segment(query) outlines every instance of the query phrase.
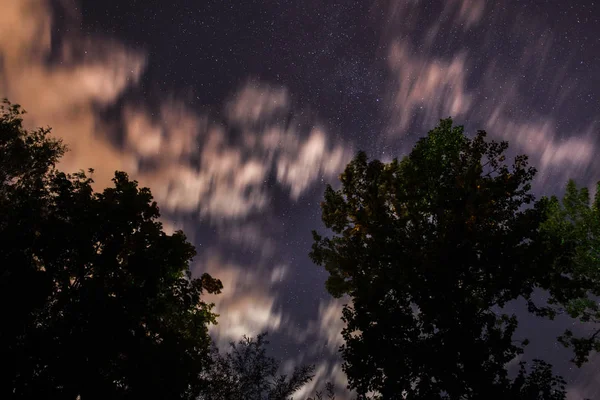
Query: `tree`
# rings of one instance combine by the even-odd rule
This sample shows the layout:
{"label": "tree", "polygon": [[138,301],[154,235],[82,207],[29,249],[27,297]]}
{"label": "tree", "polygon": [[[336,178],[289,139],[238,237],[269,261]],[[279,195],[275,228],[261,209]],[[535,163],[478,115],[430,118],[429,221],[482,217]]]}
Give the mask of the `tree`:
{"label": "tree", "polygon": [[[510,301],[522,297],[529,299],[543,270],[538,237],[545,210],[542,203],[527,208],[535,200],[529,189],[536,170],[528,166],[526,155],[516,156],[511,167],[505,164],[507,142],[485,141],[486,133],[480,130],[472,140],[465,136],[462,127],[452,127],[452,119],[446,119],[419,141],[407,157],[386,164],[376,160],[370,162],[362,151],[349,163],[341,177],[341,189],[326,188],[321,220],[333,233],[332,237],[323,237],[313,231],[314,243],[310,255],[313,261],[328,270],[327,289],[335,297],[348,296],[351,302],[343,307],[343,319],[346,325],[342,333],[345,342],[341,350],[350,387],[362,396],[371,391],[378,393],[385,399],[395,399],[405,395],[407,399],[507,399],[514,395],[514,384],[507,376],[506,364],[524,351],[527,340],[512,340],[518,324],[516,316],[503,313],[502,308]],[[560,396],[560,388],[547,390]]]}
{"label": "tree", "polygon": [[[596,324],[600,323],[600,311],[597,300],[600,295],[600,182],[598,183],[595,197],[592,203],[588,188],[578,189],[575,181],[569,180],[562,202],[556,196],[541,199],[546,202],[547,218],[541,226],[546,254],[556,254],[544,284],[550,294],[548,305],[541,307],[532,304],[530,307],[536,314],[553,318],[558,314],[566,314],[583,322]],[[575,355],[572,361],[579,367],[588,360],[589,354],[593,351],[600,351],[600,328],[596,327],[588,336],[578,337],[568,328],[558,340],[566,346],[573,348]]]}
{"label": "tree", "polygon": [[1,365],[0,398],[119,399],[194,399],[203,385],[200,375],[210,364],[210,338],[206,325],[217,322],[211,306],[200,299],[204,292],[219,293],[222,283],[206,274],[197,279],[190,278],[189,263],[196,251],[181,231],[168,235],[163,232],[158,209],[149,189],[140,187],[123,172],[116,172],[112,186],[99,193],[92,189],[92,179],[82,172],[70,175],[59,171],[54,166],[66,149],[60,142],[49,137],[49,129],[25,130],[22,125],[22,112],[19,106],[6,102],[0,113],[0,304],[4,320],[0,327]]}
{"label": "tree", "polygon": [[230,342],[230,352],[222,355],[215,346],[212,351],[214,363],[213,367],[207,371],[205,378],[207,385],[199,399],[203,400],[287,400],[313,378],[314,366],[303,366],[295,369],[291,376],[277,375],[279,364],[274,358],[267,356],[265,347],[269,342],[265,339],[266,333],[258,335],[255,340],[245,336],[238,343]]}
{"label": "tree", "polygon": [[541,360],[533,359],[533,369],[528,376],[526,371],[525,362],[520,362],[518,375],[512,383],[509,394],[505,399],[516,400],[562,400],[566,398],[565,383],[564,378],[552,375],[552,369],[551,365]]}
{"label": "tree", "polygon": [[324,397],[324,395],[323,391],[316,391],[315,396],[316,397],[311,398],[306,399],[308,400],[321,400],[325,399],[330,400],[334,400],[336,399],[335,394],[335,389],[334,385],[330,382],[327,382],[325,388],[325,393],[326,397]]}

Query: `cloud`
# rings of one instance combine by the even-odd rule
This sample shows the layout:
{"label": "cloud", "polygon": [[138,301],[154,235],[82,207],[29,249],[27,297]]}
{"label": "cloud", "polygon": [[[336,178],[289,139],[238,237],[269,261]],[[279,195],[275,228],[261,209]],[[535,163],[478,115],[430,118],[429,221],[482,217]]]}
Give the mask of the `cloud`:
{"label": "cloud", "polygon": [[343,305],[350,300],[346,299],[337,299],[329,298],[326,300],[321,300],[319,304],[318,313],[315,319],[308,322],[303,330],[297,330],[295,327],[288,330],[288,334],[300,343],[307,342],[311,343],[312,351],[317,352],[326,352],[333,355],[338,353],[339,346],[343,344],[342,330],[345,326],[343,321],[341,320]]}
{"label": "cloud", "polygon": [[593,135],[596,130],[593,125],[577,135],[561,139],[556,130],[554,122],[549,117],[538,121],[529,121],[525,122],[515,121],[503,115],[493,114],[486,122],[486,129],[506,139],[521,152],[531,156],[539,169],[543,172],[554,170],[567,179],[574,176],[579,176],[594,160],[595,149]]}
{"label": "cloud", "polygon": [[341,333],[345,325],[341,319],[343,306],[349,299],[338,299],[329,298],[320,300],[317,316],[302,326],[282,325],[282,330],[292,339],[307,346],[306,350],[297,356],[286,361],[283,366],[282,373],[290,373],[296,365],[307,364],[307,359],[317,359],[314,379],[295,394],[294,399],[304,399],[315,394],[315,390],[324,391],[326,382],[334,383],[336,391],[336,398],[343,400],[348,400],[355,397],[347,388],[348,383],[347,378],[341,367],[339,359],[339,348],[344,342]]}
{"label": "cloud", "polygon": [[351,150],[341,145],[330,147],[327,143],[327,138],[323,130],[315,127],[310,133],[307,139],[303,141],[298,140],[295,132],[270,131],[271,136],[264,143],[267,149],[274,150],[273,142],[286,143],[286,147],[276,156],[276,163],[277,179],[279,183],[290,188],[292,199],[296,199],[312,184],[318,180],[330,179],[342,170],[351,157]]}
{"label": "cloud", "polygon": [[421,32],[425,32],[426,43],[430,44],[445,23],[449,23],[454,27],[461,27],[464,32],[474,26],[478,25],[485,16],[486,4],[485,0],[447,0],[440,4],[441,10],[434,6],[429,8],[423,7],[424,0],[408,0],[404,1],[388,0],[379,0],[376,9],[388,9],[386,23],[383,29],[385,37],[390,34],[403,37],[409,35],[413,37]]}
{"label": "cloud", "polygon": [[273,227],[266,223],[263,219],[262,223],[256,222],[246,221],[242,223],[235,221],[230,222],[225,220],[220,220],[216,225],[216,229],[220,239],[226,242],[230,246],[234,246],[239,249],[253,253],[258,253],[261,259],[272,259],[275,253],[276,247],[276,242],[273,238],[273,232],[268,236],[265,231],[274,231]]}
{"label": "cloud", "polygon": [[[279,330],[285,319],[282,311],[275,308],[275,297],[264,284],[270,281],[268,271],[246,268],[242,266],[230,263],[221,258],[218,254],[207,252],[204,258],[198,265],[203,272],[207,272],[220,279],[224,287],[221,294],[204,296],[206,301],[215,303],[215,313],[222,313],[218,319],[218,325],[211,327],[211,333],[220,346],[225,346],[231,341],[236,341],[244,335],[254,336],[265,331],[273,332]],[[271,278],[281,272],[276,268],[270,273]]]}
{"label": "cloud", "polygon": [[485,0],[450,0],[446,2],[445,9],[447,13],[452,10],[456,10],[456,19],[459,23],[464,24],[464,28],[467,29],[476,24],[482,19],[485,9]]}
{"label": "cloud", "polygon": [[419,56],[407,43],[400,41],[394,41],[391,46],[388,59],[388,64],[391,71],[394,88],[392,105],[394,112],[392,127],[395,132],[404,132],[417,118],[420,124],[430,125],[435,124],[440,117],[449,116],[459,117],[464,114],[470,109],[472,102],[472,95],[466,91],[466,53],[461,53],[447,60],[437,58],[432,60]]}
{"label": "cloud", "polygon": [[133,154],[140,160],[151,161],[151,166],[140,171],[136,176],[142,183],[151,187],[156,198],[161,206],[172,212],[198,213],[211,216],[232,218],[245,215],[254,210],[262,209],[267,203],[267,195],[262,188],[269,166],[264,164],[262,159],[244,153],[246,149],[227,145],[226,141],[227,133],[224,128],[217,126],[208,126],[203,119],[188,111],[172,111],[184,107],[180,105],[164,104],[160,117],[154,121],[149,119],[147,112],[138,110],[126,111],[125,118],[127,122],[126,137]]}
{"label": "cloud", "polygon": [[325,361],[316,365],[314,378],[297,392],[294,394],[293,399],[304,399],[314,395],[316,391],[324,392],[326,383],[329,382],[333,383],[335,387],[336,399],[343,400],[349,400],[355,396],[346,389],[348,382],[346,376],[343,372],[338,362]]}
{"label": "cloud", "polygon": [[4,58],[3,62],[15,63],[35,58],[38,54],[46,52],[50,44],[50,26],[51,22],[49,13],[45,3],[34,0],[25,0],[16,2],[8,0],[4,0],[1,2],[3,11],[0,17],[0,48]]}
{"label": "cloud", "polygon": [[[392,2],[389,10],[394,16],[388,27],[388,55],[387,62],[390,73],[390,116],[389,125],[390,139],[403,137],[416,129],[421,137],[441,119],[450,116],[459,124],[467,124],[475,129],[487,129],[491,139],[507,140],[515,153],[526,153],[530,158],[531,164],[539,170],[536,185],[548,183],[551,175],[557,183],[556,175],[567,178],[584,174],[590,165],[597,164],[594,155],[597,151],[596,135],[598,128],[593,121],[559,126],[554,115],[547,112],[548,107],[554,110],[566,107],[574,92],[573,84],[567,84],[566,66],[549,65],[557,42],[551,30],[538,20],[531,21],[541,33],[539,37],[531,38],[530,29],[523,29],[522,16],[510,18],[503,9],[486,10],[486,2],[471,0],[451,0],[446,3],[442,12],[448,17],[446,21],[428,18],[416,2]],[[497,42],[483,34],[482,46],[474,50],[465,45],[473,33],[455,31],[456,24],[475,29],[480,25],[495,26],[500,22],[508,28],[511,44],[510,62],[493,48]],[[542,80],[548,71],[552,72],[553,79]],[[443,47],[452,51],[440,51],[440,40],[443,36]],[[531,91],[540,92],[539,98],[531,98]],[[407,22],[395,25],[399,18],[406,18]]]}
{"label": "cloud", "polygon": [[272,284],[273,283],[282,282],[288,272],[288,267],[284,265],[283,265],[275,267],[272,271],[270,280]]}
{"label": "cloud", "polygon": [[229,120],[235,123],[246,125],[249,123],[255,123],[263,119],[271,117],[278,111],[285,111],[289,109],[290,105],[288,93],[285,88],[264,87],[254,84],[247,84],[243,89],[238,92],[234,99],[229,102],[226,107]]}
{"label": "cloud", "polygon": [[[321,178],[331,178],[340,171],[351,156],[351,149],[344,145],[332,143],[321,127],[302,133],[297,126],[286,126],[277,120],[278,113],[291,113],[291,103],[287,89],[254,82],[243,86],[224,106],[226,118],[219,124],[207,122],[210,116],[195,111],[176,99],[165,100],[156,115],[144,104],[134,104],[122,99],[127,88],[135,88],[145,70],[146,58],[142,54],[112,41],[96,38],[84,40],[76,34],[63,38],[57,61],[48,64],[47,57],[51,51],[51,9],[46,1],[21,1],[1,0],[0,52],[2,56],[1,93],[15,102],[21,103],[29,113],[28,123],[32,125],[50,125],[70,148],[62,163],[62,168],[69,170],[94,168],[98,186],[105,186],[115,170],[126,170],[142,184],[150,187],[162,208],[170,212],[198,213],[213,218],[238,218],[264,209],[269,203],[269,194],[265,184],[271,171],[275,171],[278,183],[289,190],[292,199],[297,199],[308,187]],[[115,105],[119,100],[125,104],[119,120],[107,121],[99,116],[98,109]],[[234,126],[242,129],[244,141],[232,142],[230,129]],[[121,124],[125,137],[123,147],[114,139]],[[88,48],[94,48],[94,56],[86,54]]]}
{"label": "cloud", "polygon": [[343,344],[343,339],[341,332],[345,325],[341,319],[343,304],[340,300],[334,299],[330,299],[328,302],[322,301],[319,306],[318,323],[318,333],[320,337],[326,340],[325,345],[332,351],[337,352],[339,346]]}
{"label": "cloud", "polygon": [[[269,202],[269,195],[266,183],[272,170],[276,173],[277,181],[283,188],[289,188],[291,198],[296,199],[309,187],[322,178],[331,178],[340,172],[351,156],[351,149],[341,144],[333,144],[322,129],[316,127],[305,134],[294,125],[284,126],[277,120],[271,121],[273,105],[286,111],[289,103],[284,91],[262,85],[242,88],[228,104],[232,117],[220,124],[209,124],[206,117],[201,118],[180,105],[164,104],[159,118],[150,118],[148,111],[127,109],[125,113],[127,142],[130,150],[137,159],[151,160],[152,167],[138,173],[140,181],[149,183],[160,204],[172,211],[198,212],[206,216],[220,218],[239,218],[265,209]],[[231,126],[244,123],[241,140],[235,138],[230,131]],[[250,107],[249,96],[257,96],[259,107]],[[253,123],[259,120],[264,122],[257,127]]]}
{"label": "cloud", "polygon": [[[70,170],[93,167],[98,171],[95,177],[100,180],[107,180],[115,169],[135,170],[134,158],[114,148],[103,135],[102,122],[97,116],[96,107],[109,105],[116,101],[124,90],[138,81],[145,65],[145,58],[138,53],[117,45],[111,47],[111,56],[100,59],[86,59],[77,63],[69,62],[48,64],[46,59],[51,51],[51,18],[49,6],[45,1],[19,1],[1,0],[0,5],[2,12],[0,18],[0,52],[2,63],[0,74],[0,93],[14,102],[22,104],[29,114],[26,122],[31,127],[39,125],[52,126],[54,133],[63,138],[71,150],[62,161],[63,167]],[[77,42],[64,42],[62,52],[68,54],[67,47],[77,47]]]}
{"label": "cloud", "polygon": [[206,129],[206,119],[190,111],[183,103],[170,100],[165,102],[161,105],[158,115],[154,116],[145,110],[128,104],[123,111],[123,116],[125,123],[127,149],[139,158],[179,159],[192,154],[198,150],[199,144],[197,140],[201,131]]}

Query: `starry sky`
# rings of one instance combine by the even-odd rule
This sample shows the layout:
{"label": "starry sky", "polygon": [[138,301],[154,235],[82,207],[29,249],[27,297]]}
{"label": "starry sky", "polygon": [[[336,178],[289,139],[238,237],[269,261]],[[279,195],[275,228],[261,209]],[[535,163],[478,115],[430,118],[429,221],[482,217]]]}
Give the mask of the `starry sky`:
{"label": "starry sky", "polygon": [[[600,3],[591,0],[549,1],[423,0],[246,0],[169,0],[0,0],[0,94],[28,110],[27,125],[51,127],[71,148],[60,167],[68,171],[93,167],[98,188],[106,186],[115,169],[126,171],[156,195],[166,230],[183,229],[199,251],[192,266],[195,273],[209,272],[223,281],[225,291],[213,299],[221,316],[211,333],[219,344],[269,330],[272,354],[281,359],[284,372],[301,363],[316,363],[318,375],[306,391],[329,380],[342,387],[346,384],[338,359],[341,301],[331,299],[324,290],[325,273],[310,262],[311,229],[322,230],[319,203],[326,183],[333,183],[357,149],[384,161],[403,156],[441,118],[451,116],[471,134],[484,128],[492,139],[510,141],[510,155],[526,153],[539,172],[533,187],[537,196],[560,193],[569,177],[590,188],[600,179],[599,134],[600,86]],[[569,399],[599,398],[600,359],[595,358],[580,370],[568,363],[569,354],[554,342],[556,336],[573,321],[561,320],[554,324],[524,315],[517,301],[513,309],[524,317],[518,334],[532,339],[527,358],[544,357],[568,380]]]}

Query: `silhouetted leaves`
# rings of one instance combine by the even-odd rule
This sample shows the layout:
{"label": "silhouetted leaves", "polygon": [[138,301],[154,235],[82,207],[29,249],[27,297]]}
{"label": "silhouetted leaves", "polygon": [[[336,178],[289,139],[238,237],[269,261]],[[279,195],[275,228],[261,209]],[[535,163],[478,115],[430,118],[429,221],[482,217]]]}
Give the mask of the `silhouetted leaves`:
{"label": "silhouetted leaves", "polygon": [[[548,265],[544,286],[550,293],[549,305],[531,308],[536,314],[552,318],[556,315],[565,313],[583,323],[600,323],[600,314],[597,299],[600,294],[600,184],[598,184],[595,197],[592,202],[587,188],[578,189],[574,181],[570,180],[567,185],[565,194],[561,202],[556,196],[542,199],[545,203],[548,218],[542,225],[543,238],[545,246],[543,251],[547,254],[555,254],[552,264]],[[591,352],[600,350],[600,329],[596,329],[586,337],[577,337],[569,329],[559,338],[559,342],[574,349],[575,356],[572,360],[578,367],[586,363]]]}
{"label": "silhouetted leaves", "polygon": [[552,369],[549,364],[541,360],[535,359],[533,362],[533,368],[528,376],[526,371],[525,362],[519,362],[519,372],[511,387],[510,396],[506,399],[519,400],[561,400],[566,398],[565,383],[563,378],[552,375]]}
{"label": "silhouetted leaves", "polygon": [[256,339],[245,337],[237,343],[232,342],[230,351],[224,354],[219,353],[216,347],[212,350],[214,365],[206,374],[204,378],[207,383],[200,397],[203,400],[286,400],[313,378],[314,366],[304,366],[294,369],[292,376],[278,375],[279,362],[266,354],[266,346],[269,342],[265,339],[266,333],[258,335]]}
{"label": "silhouetted leaves", "polygon": [[309,398],[306,400],[335,400],[334,386],[331,382],[327,382],[325,387],[325,391],[317,391],[314,398]]}
{"label": "silhouetted leaves", "polygon": [[181,231],[168,236],[163,232],[158,209],[148,188],[141,188],[123,172],[117,172],[110,187],[99,193],[92,189],[92,180],[82,172],[70,175],[57,170],[53,167],[64,151],[61,143],[48,137],[49,130],[26,131],[22,128],[20,107],[7,105],[0,116],[0,168],[2,180],[0,191],[0,306],[4,322],[0,326],[0,339],[2,372],[0,388],[2,398],[119,399],[195,399],[201,385],[200,375],[210,364],[210,339],[206,325],[216,322],[216,315],[211,312],[212,305],[201,301],[203,291],[217,293],[223,285],[206,274],[199,279],[191,279],[189,263],[196,252]]}
{"label": "silhouetted leaves", "polygon": [[[529,187],[536,170],[527,165],[527,156],[517,156],[511,166],[505,165],[507,142],[488,142],[482,130],[471,140],[448,118],[418,142],[407,157],[387,163],[371,161],[361,151],[340,176],[342,187],[338,190],[327,187],[322,207],[324,224],[334,232],[333,237],[323,237],[315,232],[311,259],[328,271],[327,288],[334,297],[349,296],[351,302],[343,308],[344,344],[341,349],[350,386],[361,395],[374,391],[386,399],[397,399],[404,395],[411,399],[510,399],[512,384],[507,375],[506,364],[522,352],[526,342],[515,342],[512,338],[518,323],[516,316],[499,313],[498,309],[519,296],[529,299],[542,270],[537,231],[546,211],[541,205],[525,208],[534,201]],[[549,393],[560,393],[549,388]]]}

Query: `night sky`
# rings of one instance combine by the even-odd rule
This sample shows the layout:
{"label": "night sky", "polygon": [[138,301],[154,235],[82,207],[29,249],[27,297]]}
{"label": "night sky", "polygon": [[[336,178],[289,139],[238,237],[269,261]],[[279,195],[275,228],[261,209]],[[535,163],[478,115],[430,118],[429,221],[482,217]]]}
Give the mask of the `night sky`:
{"label": "night sky", "polygon": [[[107,185],[114,170],[124,170],[153,191],[161,209],[166,230],[183,229],[199,251],[192,266],[196,274],[207,271],[223,281],[226,290],[214,299],[221,316],[211,334],[221,344],[269,330],[272,352],[288,369],[300,363],[316,363],[318,388],[330,379],[340,387],[346,386],[338,358],[341,302],[332,300],[324,290],[325,273],[309,261],[312,228],[322,231],[319,204],[326,183],[333,183],[357,149],[383,161],[402,156],[442,118],[450,116],[471,135],[484,128],[492,139],[509,141],[511,155],[526,153],[539,172],[533,187],[537,196],[560,193],[569,177],[591,188],[600,179],[599,134],[600,123],[600,3],[592,1],[378,0],[345,1],[289,0],[235,1],[219,0],[0,0],[0,95],[20,104],[29,112],[26,121],[31,126],[52,126],[55,135],[63,138],[71,150],[59,167],[69,171],[93,167],[98,188]],[[569,381],[569,399],[600,398],[600,357],[580,369],[568,363],[569,355],[554,339],[572,321],[562,320],[554,324],[528,316],[517,333],[532,339],[527,358],[542,357]]]}

